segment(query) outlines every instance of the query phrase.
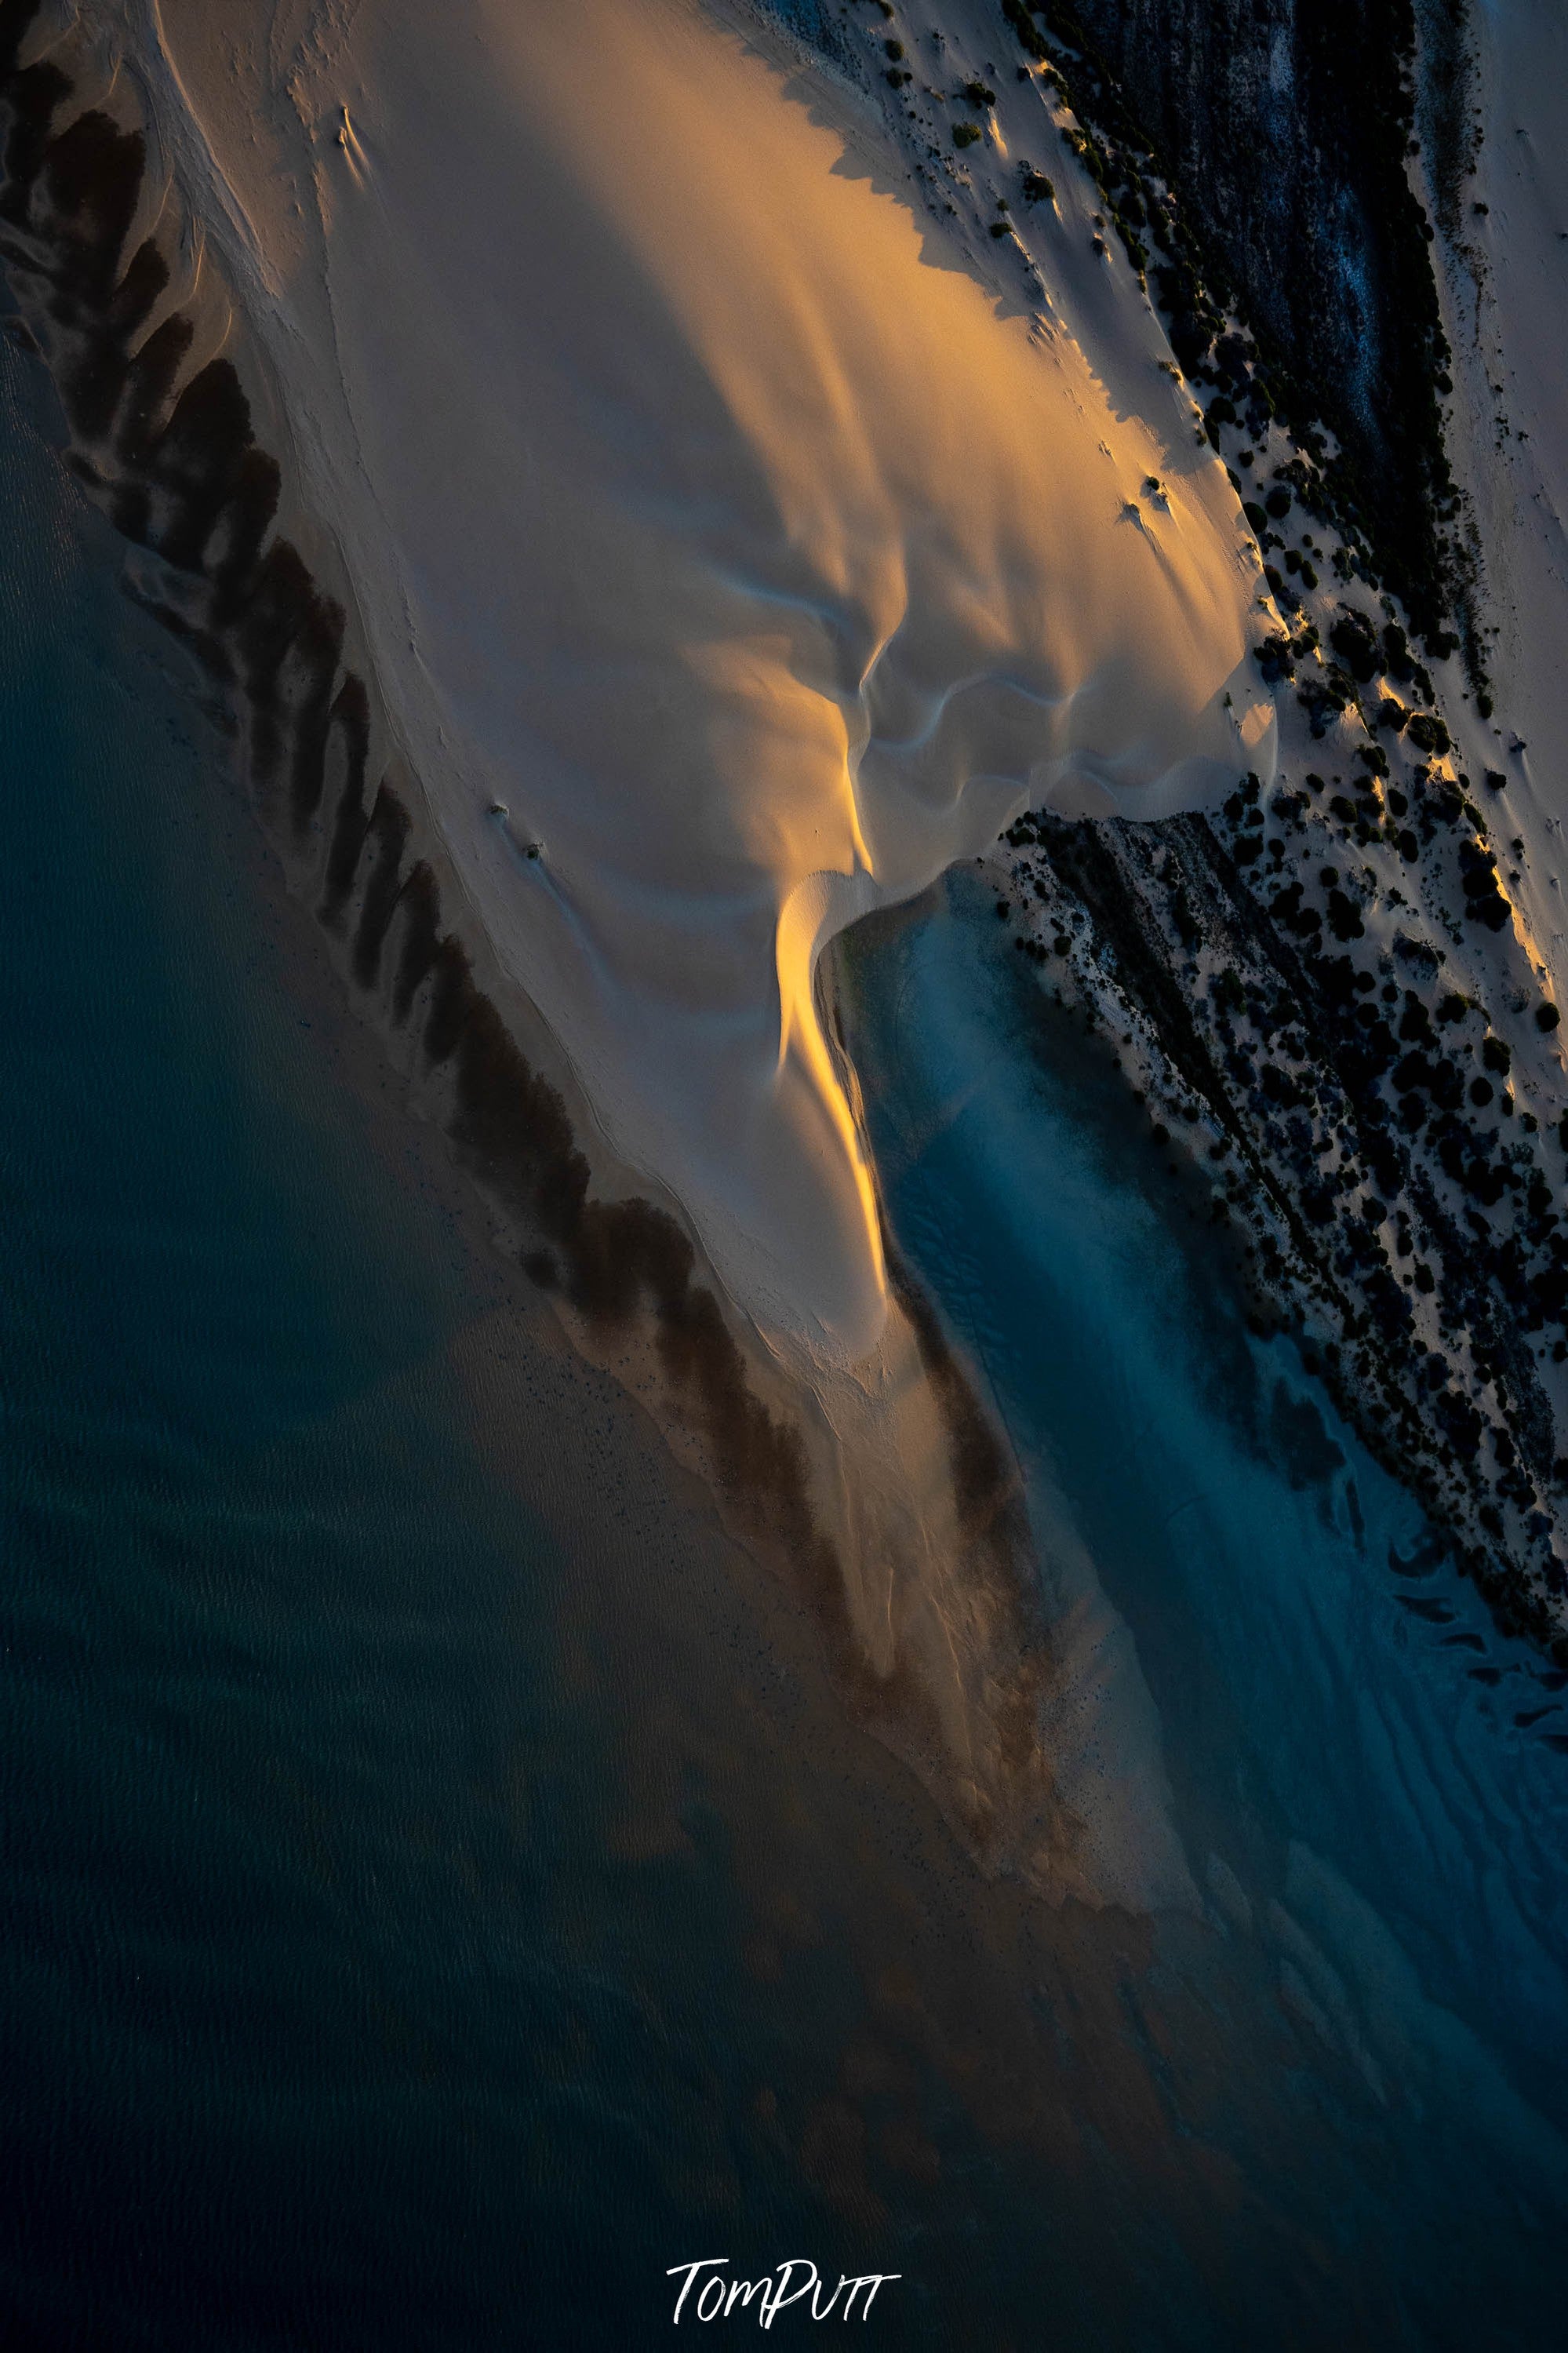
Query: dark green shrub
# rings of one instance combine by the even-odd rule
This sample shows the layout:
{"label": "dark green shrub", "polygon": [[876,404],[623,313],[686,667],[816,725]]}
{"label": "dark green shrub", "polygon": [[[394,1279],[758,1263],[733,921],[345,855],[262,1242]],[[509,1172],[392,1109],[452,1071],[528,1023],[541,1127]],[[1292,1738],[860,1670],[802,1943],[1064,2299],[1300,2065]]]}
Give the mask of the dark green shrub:
{"label": "dark green shrub", "polygon": [[1412,714],[1407,723],[1406,733],[1409,740],[1419,751],[1430,755],[1444,754],[1451,746],[1451,737],[1444,722],[1434,713],[1418,712]]}
{"label": "dark green shrub", "polygon": [[1413,677],[1415,666],[1410,654],[1405,632],[1396,623],[1389,622],[1383,632],[1384,670],[1398,683],[1408,683]]}
{"label": "dark green shrub", "polygon": [[970,122],[961,122],[954,127],[952,136],[954,148],[962,151],[977,142],[982,135],[979,126]]}
{"label": "dark green shrub", "polygon": [[1333,624],[1330,632],[1330,642],[1334,651],[1359,684],[1366,684],[1374,675],[1378,667],[1378,645],[1369,622],[1358,613],[1346,610]]}
{"label": "dark green shrub", "polygon": [[1026,52],[1037,59],[1045,59],[1047,55],[1047,46],[1023,0],[1002,0],[1003,12]]}

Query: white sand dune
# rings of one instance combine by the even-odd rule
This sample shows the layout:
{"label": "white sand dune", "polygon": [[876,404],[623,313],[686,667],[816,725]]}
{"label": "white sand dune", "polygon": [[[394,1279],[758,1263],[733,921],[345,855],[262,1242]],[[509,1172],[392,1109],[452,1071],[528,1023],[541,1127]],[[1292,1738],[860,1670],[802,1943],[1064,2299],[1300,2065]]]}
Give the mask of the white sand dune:
{"label": "white sand dune", "polygon": [[394,725],[430,800],[478,921],[559,1037],[615,1149],[681,1198],[731,1293],[773,1336],[845,1364],[875,1348],[887,1308],[868,1170],[813,1008],[812,967],[824,940],[860,912],[919,892],[953,860],[981,852],[1020,806],[1051,795],[1162,813],[1268,763],[1272,740],[1245,665],[1251,587],[1231,491],[1206,449],[1173,448],[1103,389],[1146,375],[1151,411],[1173,417],[1151,314],[1130,300],[1112,353],[1056,301],[1053,330],[1001,308],[897,193],[867,123],[831,121],[778,58],[691,0],[125,0],[124,20],[161,144],[211,236],[279,384],[310,499],[339,541]]}
{"label": "white sand dune", "polygon": [[1529,861],[1516,892],[1542,956],[1561,977],[1568,945],[1563,826],[1568,816],[1568,668],[1562,656],[1568,631],[1568,376],[1563,359],[1568,327],[1568,18],[1556,0],[1489,0],[1472,14],[1481,139],[1475,177],[1465,185],[1461,251],[1445,250],[1457,388],[1451,439],[1480,528],[1485,617],[1500,632],[1488,655],[1494,674],[1498,724],[1467,729],[1480,758],[1510,777],[1510,816],[1530,839]]}

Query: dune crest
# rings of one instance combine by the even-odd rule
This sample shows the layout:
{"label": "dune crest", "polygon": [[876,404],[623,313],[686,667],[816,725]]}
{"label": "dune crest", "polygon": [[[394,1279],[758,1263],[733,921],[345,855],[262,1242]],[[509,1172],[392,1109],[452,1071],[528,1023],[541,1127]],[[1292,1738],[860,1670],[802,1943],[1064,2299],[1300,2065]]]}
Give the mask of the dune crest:
{"label": "dune crest", "polygon": [[[127,18],[158,135],[205,216],[279,380],[310,497],[341,543],[389,712],[474,910],[503,963],[556,1032],[614,1148],[682,1200],[727,1288],[779,1345],[847,1366],[877,1347],[889,1309],[870,1180],[813,1003],[814,958],[845,921],[919,892],[954,860],[981,853],[1021,806],[1053,795],[1162,813],[1268,761],[1244,671],[1250,586],[1221,470],[1110,407],[1092,349],[1000,308],[861,157],[856,124],[830,124],[772,58],[689,0],[582,0],[571,8],[475,0],[436,13],[386,0],[265,10],[164,0]],[[1158,330],[1130,308],[1126,334],[1146,343],[1152,389]],[[1150,472],[1166,497],[1138,504]]]}

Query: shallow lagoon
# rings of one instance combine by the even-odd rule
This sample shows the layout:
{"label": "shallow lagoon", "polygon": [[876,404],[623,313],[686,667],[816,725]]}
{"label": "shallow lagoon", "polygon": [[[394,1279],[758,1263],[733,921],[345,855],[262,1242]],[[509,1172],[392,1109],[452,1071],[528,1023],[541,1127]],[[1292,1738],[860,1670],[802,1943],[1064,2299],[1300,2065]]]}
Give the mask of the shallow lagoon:
{"label": "shallow lagoon", "polygon": [[[1085,1031],[1015,954],[990,892],[961,871],[921,907],[860,934],[847,954],[850,1029],[895,1236],[982,1366],[1025,1466],[1044,1567],[1045,1600],[1110,1736],[1073,1765],[1079,1787],[1135,1860],[1137,1827],[1165,1815],[1150,1894],[1181,1906],[1173,1848],[1191,1872],[1191,1897],[1228,1943],[1252,1947],[1273,2000],[1254,2008],[1255,1983],[1229,2015],[1227,2107],[1282,2221],[1299,2194],[1302,2221],[1325,2184],[1297,2178],[1301,2158],[1342,2168],[1334,2190],[1360,2233],[1376,2213],[1386,2289],[1415,2342],[1546,2342],[1554,2272],[1546,2215],[1561,2211],[1568,2103],[1568,1720],[1559,1675],[1495,1632],[1409,1500],[1367,1457],[1286,1340],[1252,1337],[1229,1259]],[[1227,2005],[1238,1991],[1228,1959],[1196,1959]]]}

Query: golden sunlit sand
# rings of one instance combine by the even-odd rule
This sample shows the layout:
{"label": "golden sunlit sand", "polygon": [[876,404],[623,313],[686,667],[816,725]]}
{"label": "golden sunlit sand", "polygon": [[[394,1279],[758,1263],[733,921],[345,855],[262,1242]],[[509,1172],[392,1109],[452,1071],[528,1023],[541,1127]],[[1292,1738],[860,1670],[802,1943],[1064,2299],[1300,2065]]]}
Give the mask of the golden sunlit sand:
{"label": "golden sunlit sand", "polygon": [[478,0],[434,13],[391,0],[316,13],[163,0],[147,69],[153,120],[180,181],[193,191],[279,380],[310,497],[339,539],[393,723],[489,939],[558,1036],[616,1152],[679,1198],[731,1295],[779,1344],[843,1366],[876,1348],[888,1310],[869,1179],[813,1002],[821,946],[855,915],[920,892],[952,860],[983,852],[1026,800],[1163,812],[1229,787],[1238,766],[1268,766],[1268,733],[1246,663],[1250,589],[1230,491],[1207,450],[1170,449],[1140,417],[1114,414],[1101,377],[1154,364],[1159,331],[1131,300],[1113,354],[998,304],[893,189],[865,124],[828,121],[777,60],[690,0],[584,0],[570,8]]}

